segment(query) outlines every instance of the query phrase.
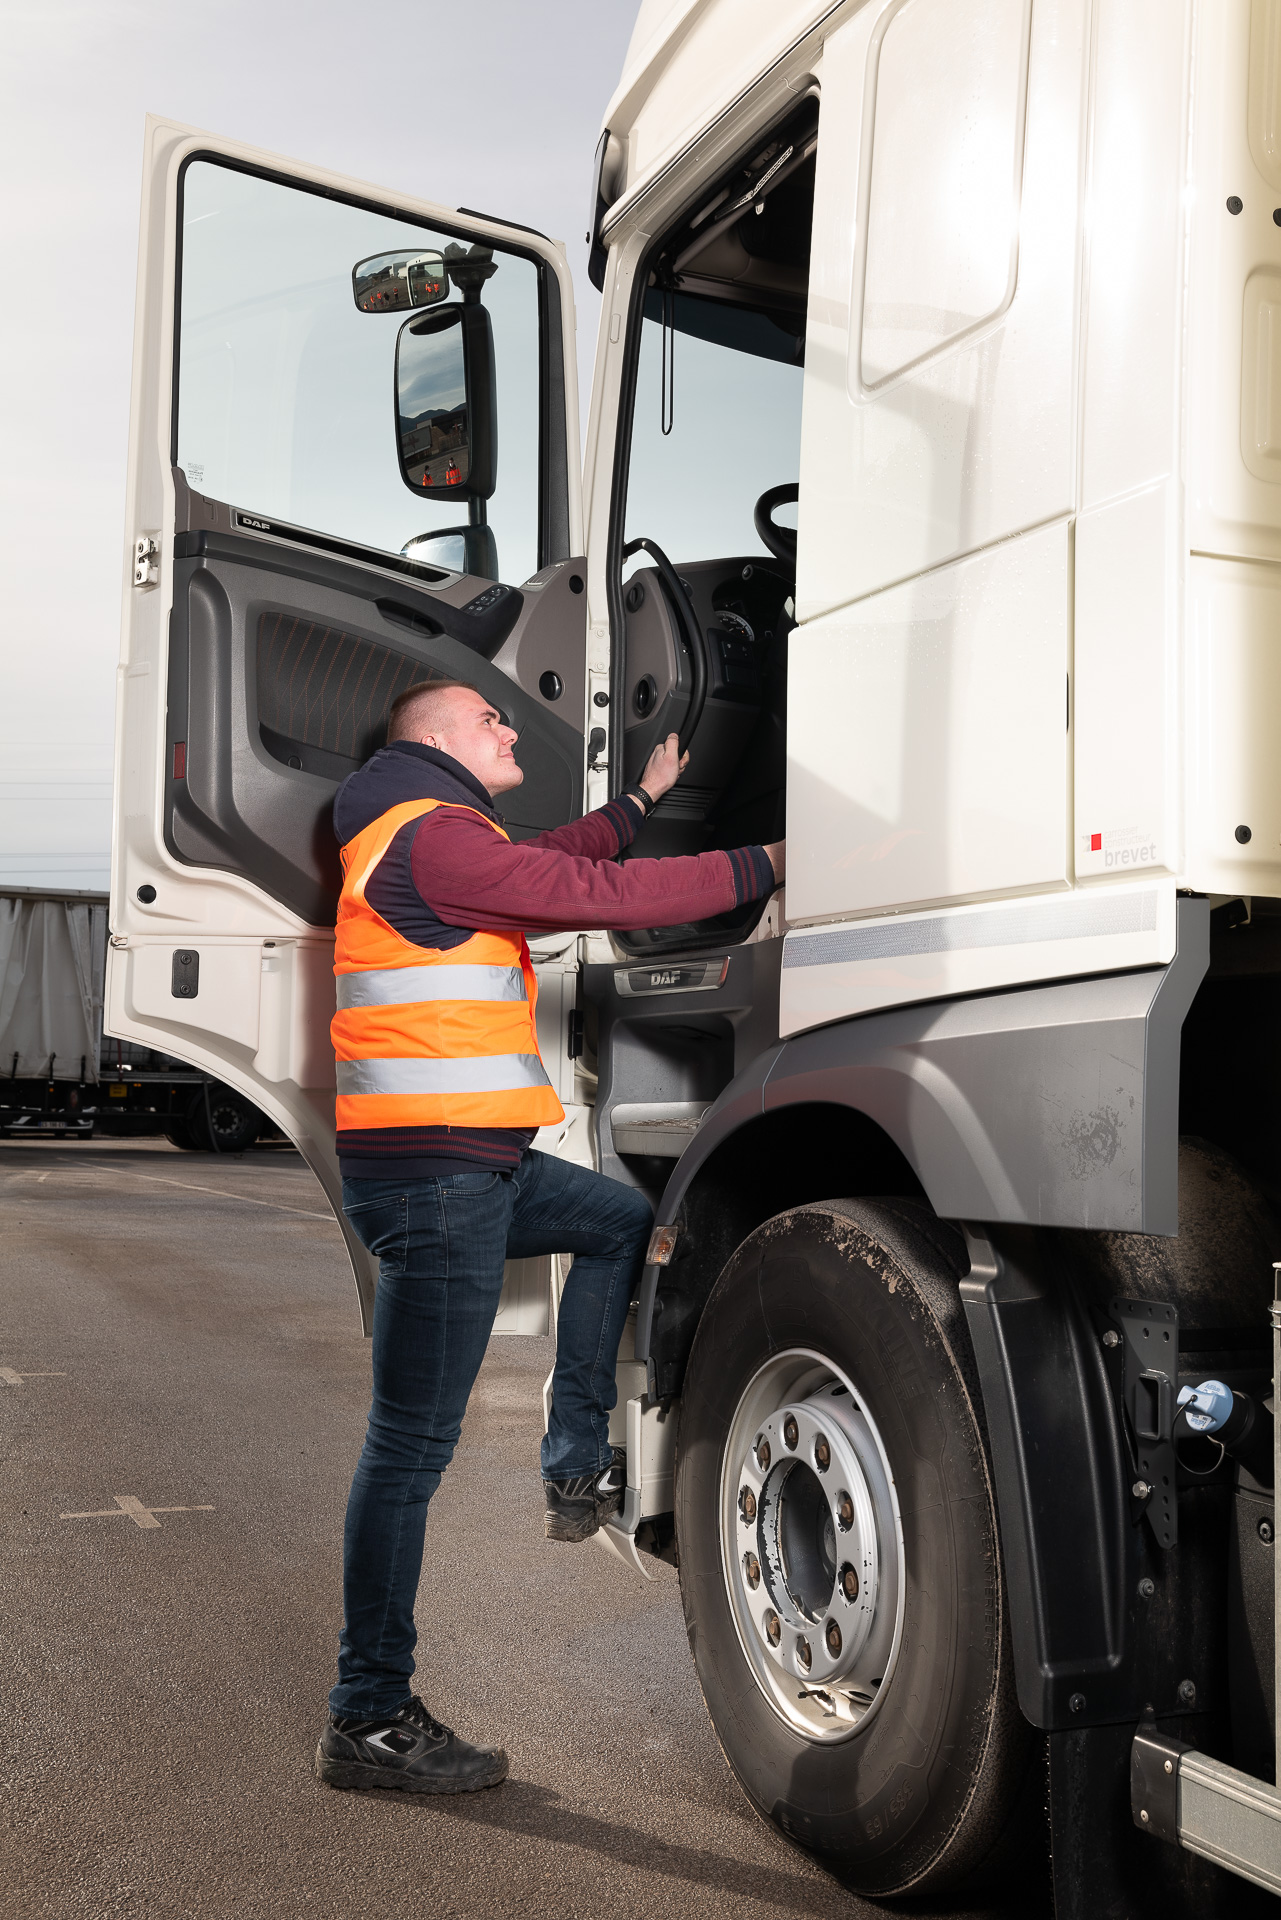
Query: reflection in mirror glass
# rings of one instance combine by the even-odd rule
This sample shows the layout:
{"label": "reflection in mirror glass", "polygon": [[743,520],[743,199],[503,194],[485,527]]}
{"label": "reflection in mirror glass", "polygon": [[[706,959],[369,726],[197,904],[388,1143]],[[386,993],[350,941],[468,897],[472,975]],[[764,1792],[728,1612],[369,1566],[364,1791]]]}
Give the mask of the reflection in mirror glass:
{"label": "reflection in mirror glass", "polygon": [[353,293],[358,310],[365,313],[406,311],[436,304],[446,297],[450,283],[440,251],[410,253],[387,253],[373,256],[358,263],[352,271]]}
{"label": "reflection in mirror glass", "polygon": [[403,557],[462,573],[470,571],[466,563],[465,528],[454,530],[423,534],[408,542],[401,550]]}
{"label": "reflection in mirror glass", "polygon": [[470,469],[467,402],[461,309],[454,307],[405,328],[400,338],[397,356],[397,405],[401,458],[406,481],[427,492],[444,494],[466,485]]}
{"label": "reflection in mirror glass", "polygon": [[464,574],[497,580],[499,576],[497,548],[492,528],[488,524],[474,523],[424,533],[407,542],[401,551],[404,557]]}

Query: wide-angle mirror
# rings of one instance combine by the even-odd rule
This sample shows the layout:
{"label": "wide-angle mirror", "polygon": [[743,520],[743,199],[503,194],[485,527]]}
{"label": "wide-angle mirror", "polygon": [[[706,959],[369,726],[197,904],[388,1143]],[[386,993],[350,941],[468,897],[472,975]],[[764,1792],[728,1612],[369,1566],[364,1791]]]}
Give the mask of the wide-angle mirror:
{"label": "wide-angle mirror", "polygon": [[497,580],[499,576],[497,550],[493,528],[481,522],[429,531],[410,540],[400,551],[405,558],[458,572]]}
{"label": "wide-angle mirror", "polygon": [[417,493],[434,497],[485,500],[494,492],[497,455],[493,340],[488,311],[477,305],[452,305],[404,324],[398,336],[396,362],[397,429],[402,478]]}
{"label": "wide-angle mirror", "polygon": [[418,251],[376,254],[358,262],[351,273],[356,308],[363,313],[407,311],[436,305],[447,297],[450,279],[440,251]]}

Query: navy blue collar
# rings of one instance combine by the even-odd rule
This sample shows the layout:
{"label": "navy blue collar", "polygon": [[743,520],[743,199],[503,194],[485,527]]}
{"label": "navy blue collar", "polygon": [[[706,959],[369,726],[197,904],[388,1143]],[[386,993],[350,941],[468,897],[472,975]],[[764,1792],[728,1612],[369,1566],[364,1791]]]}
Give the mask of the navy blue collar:
{"label": "navy blue collar", "polygon": [[[465,788],[486,812],[494,813],[492,797],[477,777],[459,761],[440,750],[424,743],[402,740],[391,744],[382,751],[393,754],[407,754],[440,770]],[[434,793],[424,797],[437,797]]]}
{"label": "navy blue collar", "polygon": [[399,741],[378,751],[340,786],[334,801],[334,829],[340,844],[346,844],[393,806],[422,799],[431,799],[474,808],[501,826],[502,821],[487,790],[462,763],[435,748],[417,742]]}

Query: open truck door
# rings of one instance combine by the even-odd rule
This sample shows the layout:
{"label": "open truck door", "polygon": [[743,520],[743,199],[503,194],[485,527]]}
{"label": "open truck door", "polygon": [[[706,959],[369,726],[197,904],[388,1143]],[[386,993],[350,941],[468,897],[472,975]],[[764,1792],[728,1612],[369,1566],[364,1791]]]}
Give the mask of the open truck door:
{"label": "open truck door", "polygon": [[[117,726],[106,1029],[190,1061],[246,1095],[297,1143],[342,1221],[334,1132],[332,944],[340,871],[330,812],[337,785],[382,743],[389,704],[410,685],[437,677],[474,683],[517,729],[525,781],[506,812],[514,839],[566,822],[583,810],[586,649],[572,284],[563,248],[530,231],[379,190],[150,117],[146,129],[125,539],[127,546]],[[346,1233],[367,1322],[375,1277],[368,1254]]]}

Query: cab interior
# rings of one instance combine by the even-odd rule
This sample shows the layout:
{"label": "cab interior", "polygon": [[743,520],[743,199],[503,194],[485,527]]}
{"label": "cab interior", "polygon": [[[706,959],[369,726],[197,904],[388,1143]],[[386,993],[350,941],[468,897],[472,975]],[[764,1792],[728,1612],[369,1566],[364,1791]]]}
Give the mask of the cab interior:
{"label": "cab interior", "polygon": [[[613,628],[623,635],[611,754],[617,788],[637,779],[654,745],[674,730],[690,753],[689,769],[642,827],[627,857],[680,856],[784,837],[787,645],[794,618],[797,483],[818,106],[811,96],[785,121],[757,138],[730,170],[703,187],[649,254],[633,316],[610,557]],[[765,903],[758,901],[709,921],[618,936],[626,950],[648,956],[743,940],[758,922]]]}

